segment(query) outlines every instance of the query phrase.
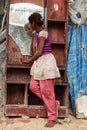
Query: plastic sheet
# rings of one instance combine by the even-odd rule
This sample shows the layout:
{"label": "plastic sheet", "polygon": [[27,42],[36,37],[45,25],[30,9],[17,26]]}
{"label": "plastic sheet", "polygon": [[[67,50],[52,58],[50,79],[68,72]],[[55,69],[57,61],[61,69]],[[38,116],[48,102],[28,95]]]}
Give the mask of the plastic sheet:
{"label": "plastic sheet", "polygon": [[76,108],[75,101],[79,96],[80,93],[82,92],[83,95],[87,95],[87,21],[85,21],[85,23],[79,27],[71,22],[70,22],[69,26],[68,39],[68,49],[67,66],[67,74],[70,86],[70,92],[71,102],[73,110],[73,112],[77,113],[76,112]]}
{"label": "plastic sheet", "polygon": [[84,23],[87,18],[87,0],[69,0],[69,15],[71,19],[72,22],[78,25],[80,25]]}

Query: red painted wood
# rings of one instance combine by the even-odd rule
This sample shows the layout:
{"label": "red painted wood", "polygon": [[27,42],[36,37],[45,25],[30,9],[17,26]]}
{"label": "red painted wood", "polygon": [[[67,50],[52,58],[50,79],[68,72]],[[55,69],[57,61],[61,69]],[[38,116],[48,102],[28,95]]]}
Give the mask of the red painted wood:
{"label": "red painted wood", "polygon": [[7,68],[7,81],[8,83],[12,83],[25,84],[29,83],[30,78],[29,73],[30,75],[30,69],[26,68]]}
{"label": "red painted wood", "polygon": [[65,51],[64,46],[52,45],[52,52],[54,55],[57,61],[57,65],[62,66],[64,66],[66,61],[65,58]]}
{"label": "red painted wood", "polygon": [[61,21],[67,19],[67,14],[66,16],[67,12],[67,0],[48,0],[48,19],[55,19],[56,21],[56,19]]}
{"label": "red painted wood", "polygon": [[25,85],[20,84],[22,85],[18,84],[20,85],[16,84],[7,84],[7,95],[6,104],[20,104],[18,105],[23,104],[24,104],[24,97]]}
{"label": "red painted wood", "polygon": [[[44,107],[45,106],[30,105],[32,106],[21,106],[13,105],[15,106],[10,105],[6,105],[5,108],[5,115],[8,116],[22,116],[37,117],[47,117],[46,111]],[[68,112],[67,107],[63,106],[60,106],[59,110],[58,111],[59,115],[58,113],[58,117],[67,117],[68,116]]]}
{"label": "red painted wood", "polygon": [[[30,71],[27,67],[22,64],[20,58],[21,60],[21,53],[19,48],[18,48],[13,40],[9,35],[7,39],[8,39],[7,54],[8,57],[7,57],[6,82],[7,86],[6,87],[6,97],[5,107],[4,111],[6,116],[24,116],[22,115],[33,117],[38,117],[36,116],[43,117],[47,117],[45,108],[43,106],[39,106],[43,104],[43,103],[39,102],[41,101],[31,93],[28,88],[30,77],[29,75]],[[67,20],[67,5],[66,0],[48,0],[48,30],[50,34],[51,38],[52,45],[52,52],[54,55],[57,61],[58,66],[63,66],[63,69],[60,69],[62,80],[61,85],[58,81],[57,83],[55,91],[56,97],[56,99],[60,101],[60,104],[64,106],[62,107],[60,107],[58,111],[59,113],[59,117],[67,117],[68,113],[68,111],[66,107],[64,105],[66,105],[66,98],[68,95],[66,97],[67,84],[65,84],[65,73],[66,55],[66,41],[67,34],[66,30]],[[39,0],[8,0],[11,2],[9,3],[20,2],[30,2],[34,3],[38,2],[39,5],[43,5],[43,1]],[[58,10],[56,9],[57,4],[58,6]],[[7,65],[10,64],[9,66]],[[64,87],[63,85],[64,83]]]}
{"label": "red painted wood", "polygon": [[24,3],[22,2],[26,3],[30,3],[39,5],[44,7],[44,0],[9,0],[9,2],[13,4],[14,3]]}
{"label": "red painted wood", "polygon": [[48,26],[48,30],[51,38],[51,43],[55,43],[66,44],[66,39],[65,41],[66,37],[65,28],[65,24],[64,23],[50,24],[49,22]]}

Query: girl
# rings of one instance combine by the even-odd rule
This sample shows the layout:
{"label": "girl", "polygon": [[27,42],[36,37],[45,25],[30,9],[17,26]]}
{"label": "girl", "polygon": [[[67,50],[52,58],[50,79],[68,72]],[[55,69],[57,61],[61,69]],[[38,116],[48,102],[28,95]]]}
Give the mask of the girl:
{"label": "girl", "polygon": [[31,58],[27,60],[23,58],[22,57],[22,62],[25,63],[29,64],[33,63],[30,74],[31,75],[30,86],[31,91],[37,95],[40,99],[42,99],[45,105],[47,112],[48,117],[48,121],[45,126],[48,127],[52,127],[56,124],[57,116],[56,108],[58,107],[59,103],[56,99],[55,101],[55,95],[54,88],[55,78],[60,77],[59,69],[57,68],[56,61],[52,53],[51,52],[51,45],[50,38],[48,33],[43,27],[43,21],[42,16],[38,13],[34,13],[28,18],[29,22],[29,23],[33,31],[35,31],[34,37],[34,41],[33,46],[34,54]]}

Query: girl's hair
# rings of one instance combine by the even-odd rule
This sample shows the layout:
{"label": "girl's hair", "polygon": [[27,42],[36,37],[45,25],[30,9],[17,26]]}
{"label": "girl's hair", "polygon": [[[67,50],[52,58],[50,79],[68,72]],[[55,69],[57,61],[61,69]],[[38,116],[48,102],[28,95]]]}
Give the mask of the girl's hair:
{"label": "girl's hair", "polygon": [[44,21],[42,17],[39,13],[35,13],[31,14],[28,18],[28,19],[30,23],[34,22],[36,25],[41,26],[44,24]]}

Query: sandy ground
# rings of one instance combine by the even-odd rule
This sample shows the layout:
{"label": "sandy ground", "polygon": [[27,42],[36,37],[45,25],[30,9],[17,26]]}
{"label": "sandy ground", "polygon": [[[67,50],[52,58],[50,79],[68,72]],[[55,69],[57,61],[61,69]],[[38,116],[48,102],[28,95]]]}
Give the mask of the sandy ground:
{"label": "sandy ground", "polygon": [[47,129],[54,130],[87,130],[87,120],[85,119],[78,119],[71,114],[70,115],[69,113],[68,118],[63,119],[59,119],[57,120],[57,124],[52,128],[48,128],[44,127],[45,123],[47,122],[47,118],[30,118],[26,117],[18,118],[11,118],[1,117],[0,120],[0,130],[49,130]]}

